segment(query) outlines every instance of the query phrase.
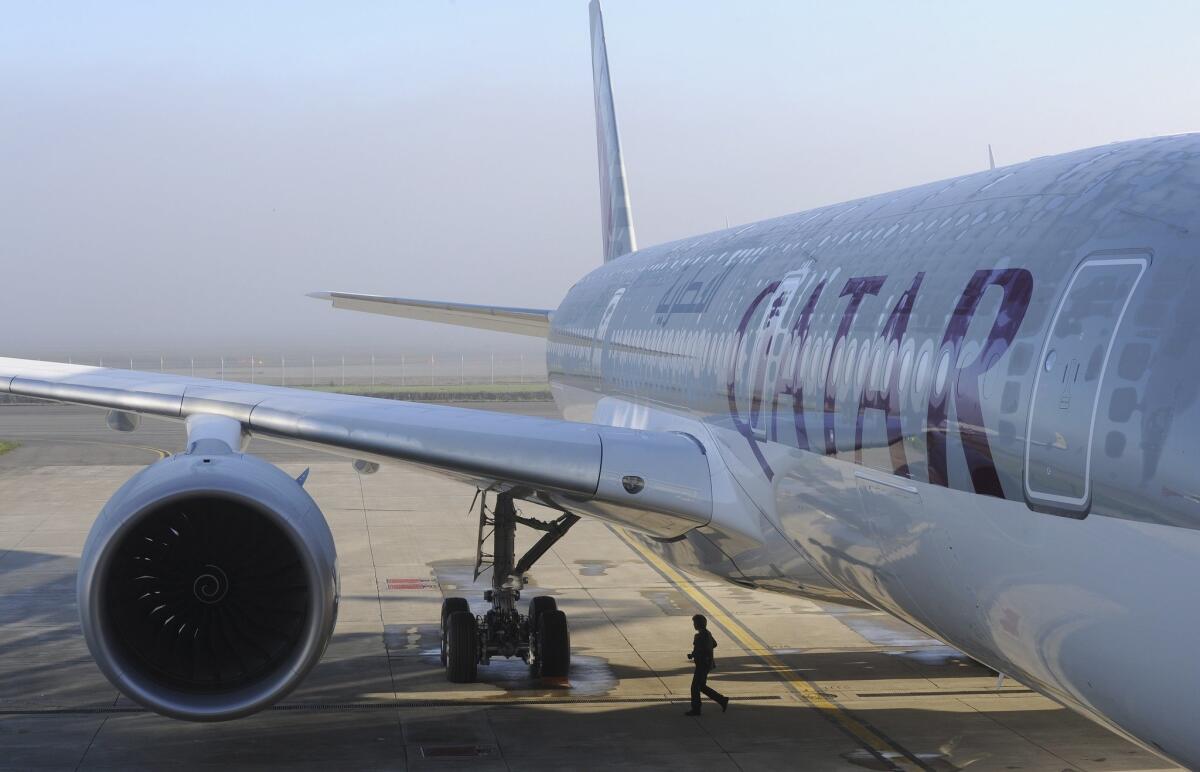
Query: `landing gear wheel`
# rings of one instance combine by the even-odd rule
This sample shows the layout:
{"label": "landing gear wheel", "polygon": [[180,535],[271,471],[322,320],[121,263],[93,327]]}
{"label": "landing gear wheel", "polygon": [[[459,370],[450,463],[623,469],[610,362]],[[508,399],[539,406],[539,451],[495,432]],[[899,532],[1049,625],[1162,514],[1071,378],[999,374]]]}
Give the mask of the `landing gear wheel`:
{"label": "landing gear wheel", "polygon": [[557,609],[556,599],[552,596],[537,596],[532,598],[529,604],[527,617],[529,622],[531,632],[536,632],[538,628],[538,621],[540,614],[546,611]]}
{"label": "landing gear wheel", "polygon": [[470,612],[469,604],[465,598],[457,597],[448,597],[443,600],[441,611],[440,661],[443,666],[447,666],[447,625],[448,619],[453,613],[460,612]]}
{"label": "landing gear wheel", "polygon": [[568,674],[570,663],[570,640],[566,617],[563,611],[552,609],[540,612],[537,625],[538,650],[537,665],[538,675],[545,677],[564,677]]}
{"label": "landing gear wheel", "polygon": [[530,648],[528,660],[532,676],[536,678],[539,674],[541,655],[539,649],[538,623],[540,615],[545,612],[557,609],[556,599],[551,596],[536,596],[530,600],[526,619],[528,627],[528,633]]}
{"label": "landing gear wheel", "polygon": [[469,683],[475,681],[477,674],[479,637],[476,617],[469,611],[457,611],[449,615],[447,622],[447,631],[445,636],[447,655],[446,672],[448,680],[453,683]]}

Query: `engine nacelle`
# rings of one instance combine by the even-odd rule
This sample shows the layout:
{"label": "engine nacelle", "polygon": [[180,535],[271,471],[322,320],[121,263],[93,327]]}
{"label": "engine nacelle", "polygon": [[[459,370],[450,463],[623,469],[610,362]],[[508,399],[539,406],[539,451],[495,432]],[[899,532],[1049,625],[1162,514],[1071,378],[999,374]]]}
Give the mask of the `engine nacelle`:
{"label": "engine nacelle", "polygon": [[102,671],[124,694],[159,714],[187,720],[213,721],[237,718],[268,707],[291,691],[321,658],[335,625],[338,600],[336,555],[332,534],[319,508],[299,483],[275,466],[211,440],[193,444],[189,452],[164,459],[139,472],[118,490],[99,515],[84,546],[77,586],[82,629],[89,648]]}

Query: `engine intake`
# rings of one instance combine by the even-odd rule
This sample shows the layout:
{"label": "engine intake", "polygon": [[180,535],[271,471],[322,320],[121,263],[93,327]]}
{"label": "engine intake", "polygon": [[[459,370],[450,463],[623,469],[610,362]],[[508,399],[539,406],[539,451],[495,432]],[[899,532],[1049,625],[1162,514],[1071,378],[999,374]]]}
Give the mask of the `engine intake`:
{"label": "engine intake", "polygon": [[100,514],[85,545],[77,586],[83,633],[100,668],[124,694],[158,713],[177,718],[202,721],[233,719],[265,708],[291,691],[319,660],[333,631],[338,601],[335,548],[327,523],[311,497],[285,472],[255,457],[233,452],[223,443],[205,442],[142,470],[119,489]]}

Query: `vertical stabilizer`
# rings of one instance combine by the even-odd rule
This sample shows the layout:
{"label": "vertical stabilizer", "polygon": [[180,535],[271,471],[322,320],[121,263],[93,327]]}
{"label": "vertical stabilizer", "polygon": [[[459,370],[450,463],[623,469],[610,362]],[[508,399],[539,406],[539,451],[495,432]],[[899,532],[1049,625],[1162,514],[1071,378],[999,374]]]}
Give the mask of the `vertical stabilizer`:
{"label": "vertical stabilizer", "polygon": [[995,170],[995,163],[991,144],[989,142],[988,147],[989,170]]}
{"label": "vertical stabilizer", "polygon": [[631,215],[631,209],[617,129],[607,56],[602,15],[598,0],[592,0],[589,4],[593,75],[601,205],[603,252],[605,262],[637,250]]}

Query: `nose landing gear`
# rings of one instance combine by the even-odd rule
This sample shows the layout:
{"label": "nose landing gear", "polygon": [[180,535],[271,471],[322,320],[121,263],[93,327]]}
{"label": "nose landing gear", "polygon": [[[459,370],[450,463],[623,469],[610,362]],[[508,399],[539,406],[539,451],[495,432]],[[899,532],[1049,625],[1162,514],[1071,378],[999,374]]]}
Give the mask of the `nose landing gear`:
{"label": "nose landing gear", "polygon": [[[567,512],[553,521],[545,522],[523,517],[517,513],[511,493],[498,493],[493,509],[487,507],[486,491],[481,497],[478,546],[475,579],[490,567],[492,571],[492,588],[484,592],[484,600],[492,606],[482,617],[473,614],[465,598],[453,597],[444,599],[441,616],[441,656],[448,680],[457,683],[474,682],[479,664],[487,665],[493,656],[519,657],[528,664],[535,677],[566,677],[570,663],[570,638],[566,617],[552,596],[537,596],[531,599],[526,615],[516,610],[525,574],[580,518]],[[517,562],[515,554],[515,536],[518,523],[543,531],[544,535]],[[491,539],[493,551],[485,553],[484,546]]]}

